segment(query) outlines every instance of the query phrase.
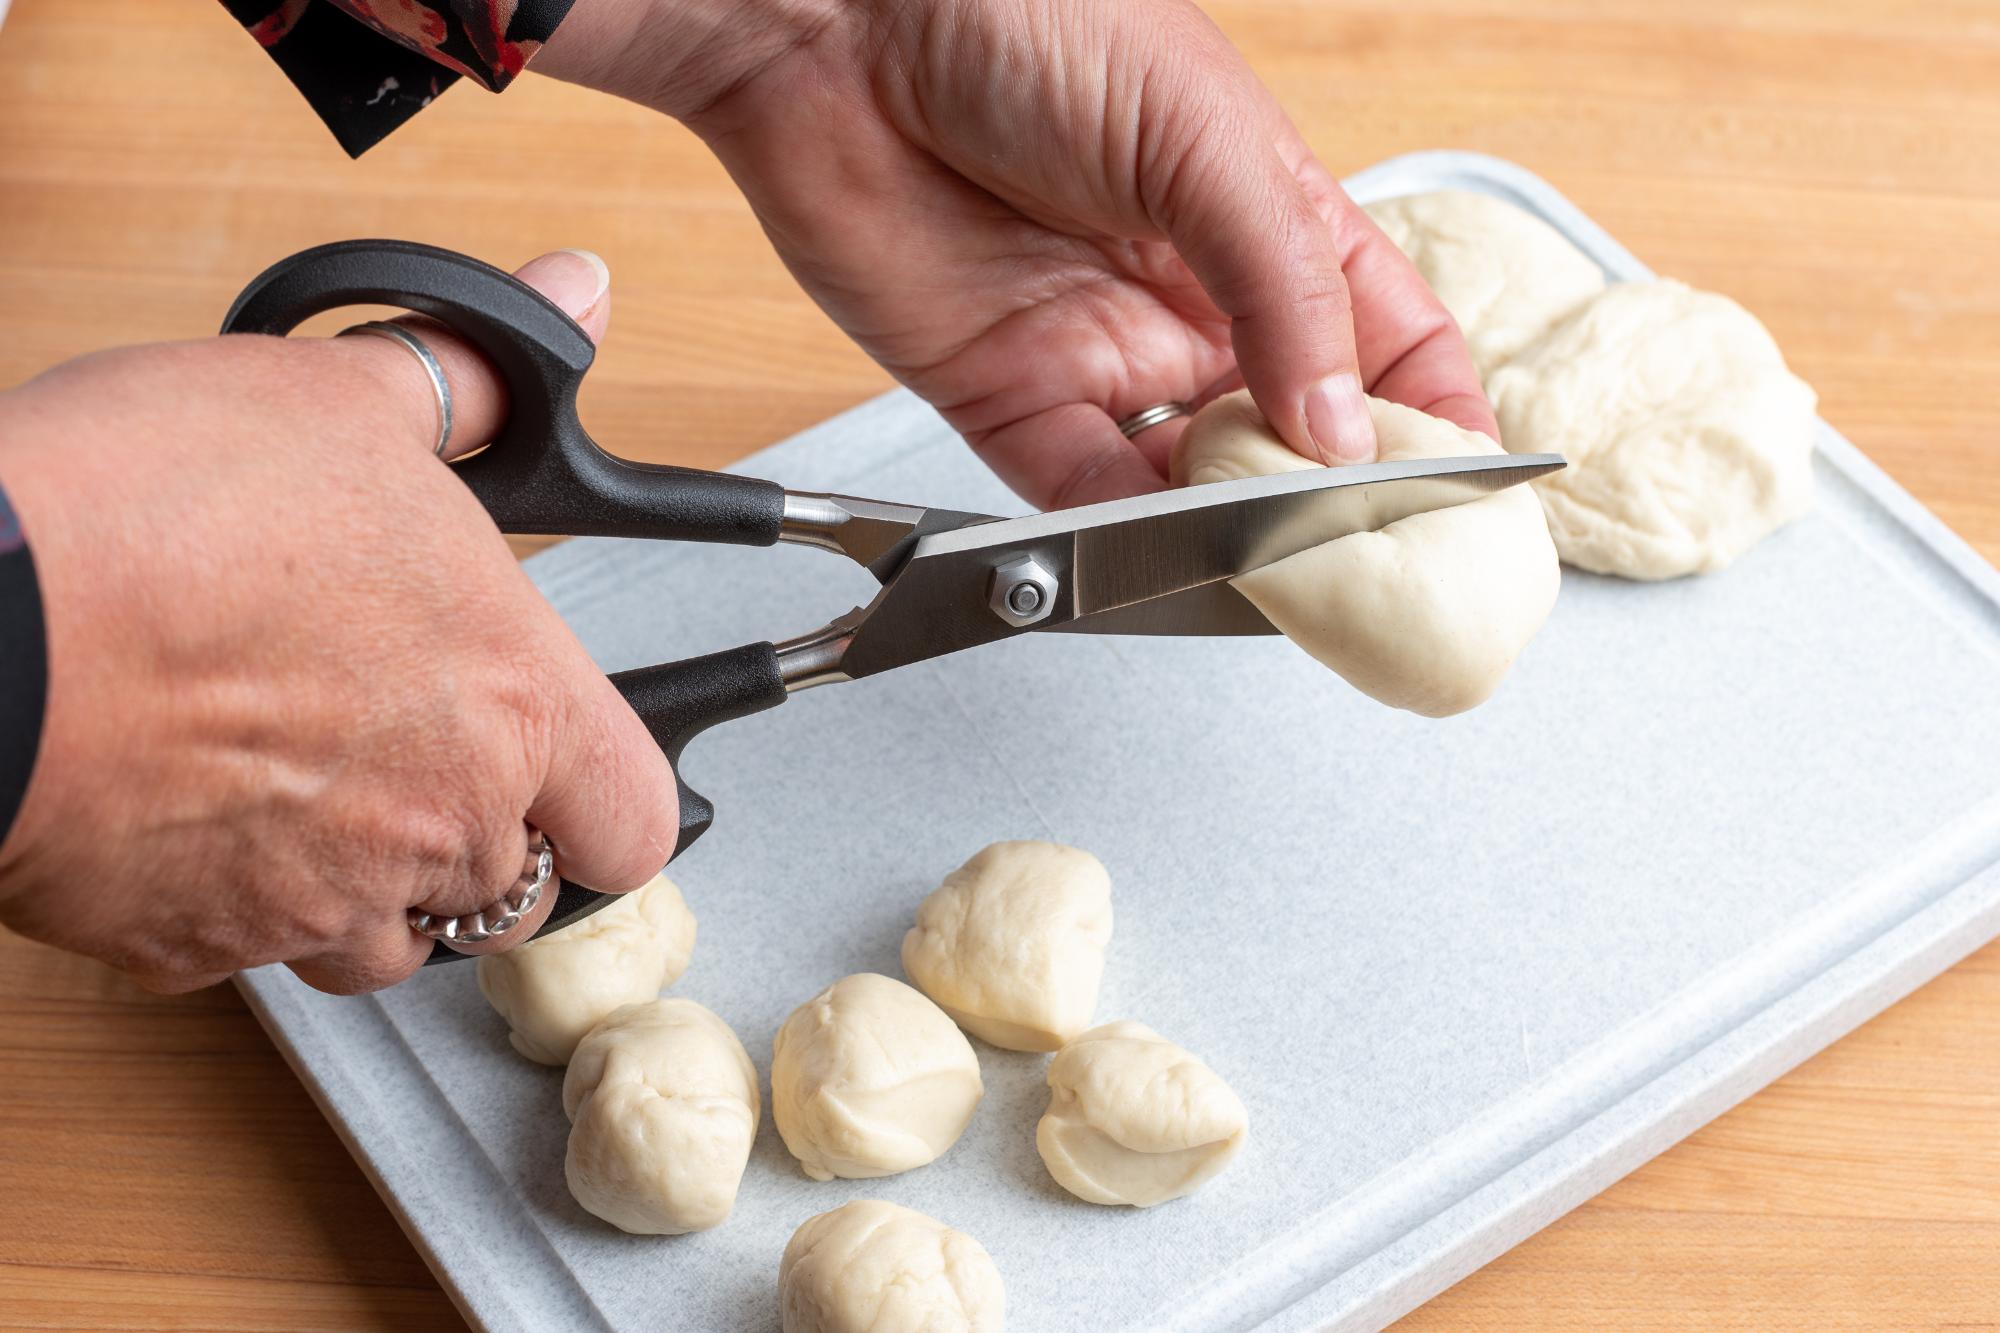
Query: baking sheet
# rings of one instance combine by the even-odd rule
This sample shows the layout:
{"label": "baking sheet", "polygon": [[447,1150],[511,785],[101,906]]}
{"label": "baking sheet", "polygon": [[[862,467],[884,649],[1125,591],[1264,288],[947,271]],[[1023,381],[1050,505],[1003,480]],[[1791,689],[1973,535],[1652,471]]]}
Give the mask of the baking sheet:
{"label": "baking sheet", "polygon": [[[918,899],[966,855],[998,837],[1046,837],[1091,848],[1112,871],[1117,919],[1098,1016],[1141,1019],[1205,1057],[1249,1105],[1253,1139],[1238,1163],[1197,1196],[1148,1211],[1097,1209],[1054,1187],[1032,1146],[1046,1058],[978,1047],[988,1092],[966,1137],[935,1165],[883,1181],[812,1183],[796,1171],[766,1115],[733,1218],[717,1231],[681,1238],[629,1238],[582,1213],[564,1189],[560,1074],[514,1057],[465,964],[432,969],[374,998],[321,997],[274,968],[241,977],[246,995],[470,1319],[484,1329],[776,1329],[776,1261],[799,1221],[854,1197],[887,1197],[976,1234],[1003,1270],[1016,1330],[1376,1328],[1517,1242],[2000,931],[2000,577],[1829,429],[1817,460],[1819,508],[1716,577],[1646,586],[1567,572],[1556,612],[1492,703],[1440,722],[1379,708],[1282,641],[1181,641],[1032,636],[854,684],[816,690],[698,740],[686,768],[721,811],[715,828],[673,869],[702,925],[693,964],[677,988],[731,1022],[768,1078],[770,1037],[790,1007],[848,971],[899,973],[897,946]],[[583,540],[534,557],[528,570],[607,670],[803,631],[869,594],[866,575],[822,554]],[[1021,509],[919,400],[896,392],[747,460],[741,469],[791,484],[1009,514]],[[1490,157],[1436,152],[1391,160],[1348,182],[1361,200],[1450,185],[1496,193],[1543,214],[1623,279],[1646,271],[1542,182]]]}

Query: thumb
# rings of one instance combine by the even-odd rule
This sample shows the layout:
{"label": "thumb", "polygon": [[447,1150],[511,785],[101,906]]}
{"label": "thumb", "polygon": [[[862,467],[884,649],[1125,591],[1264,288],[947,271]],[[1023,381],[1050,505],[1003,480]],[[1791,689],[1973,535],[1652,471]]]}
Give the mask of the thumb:
{"label": "thumb", "polygon": [[[449,386],[452,404],[452,432],[441,456],[455,458],[490,441],[506,419],[508,401],[504,381],[480,351],[445,325],[425,316],[405,315],[392,321],[416,334],[437,359]],[[604,337],[610,313],[609,272],[602,258],[584,250],[560,250],[539,256],[516,270],[513,275],[560,307],[597,343]],[[411,422],[413,434],[421,435],[421,447],[428,451],[435,443],[436,418],[435,391],[428,375],[409,351],[380,338],[353,337],[337,340],[351,355],[375,359],[382,382],[408,401],[408,410],[397,415]]]}
{"label": "thumb", "polygon": [[1373,461],[1377,441],[1360,373],[1349,292],[1333,231],[1259,126],[1246,118],[1237,130],[1218,133],[1214,121],[1196,117],[1159,210],[1161,225],[1218,310],[1230,318],[1233,347],[1245,385],[1268,420],[1295,452],[1325,464]]}

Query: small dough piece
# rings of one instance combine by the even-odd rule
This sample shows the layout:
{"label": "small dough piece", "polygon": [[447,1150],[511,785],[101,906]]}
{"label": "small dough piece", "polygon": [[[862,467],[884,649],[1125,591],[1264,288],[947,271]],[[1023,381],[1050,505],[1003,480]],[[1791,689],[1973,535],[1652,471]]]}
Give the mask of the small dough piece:
{"label": "small dough piece", "polygon": [[477,983],[489,1003],[509,1024],[513,1048],[532,1061],[562,1067],[587,1032],[616,1008],[652,999],[685,972],[695,943],[697,923],[676,885],[662,874],[580,921],[503,953],[480,957],[477,964]]}
{"label": "small dough piece", "polygon": [[1007,841],[988,846],[955,871],[919,906],[915,926],[905,935],[901,953],[904,968],[917,986],[968,1032],[1004,1049],[1051,1052],[1091,1025],[1112,927],[1109,875],[1095,856],[1078,849],[1043,841]]}
{"label": "small dough piece", "polygon": [[1400,197],[1365,205],[1365,210],[1413,263],[1460,326],[1482,379],[1607,286],[1603,269],[1550,225],[1523,209],[1492,196],[1476,192],[1449,190]]}
{"label": "small dough piece", "polygon": [[1000,1333],[1004,1323],[1004,1290],[998,1270],[987,1251],[972,1237],[911,1209],[883,1201],[857,1200],[809,1219],[798,1228],[783,1252],[778,1276],[782,1333]]}
{"label": "small dough piece", "polygon": [[771,1074],[773,1115],[785,1144],[813,1180],[877,1178],[928,1164],[961,1136],[984,1092],[977,1057],[951,1018],[914,988],[878,973],[846,976],[795,1010],[776,1033]]}
{"label": "small dough piece", "polygon": [[586,1210],[630,1233],[672,1235],[713,1228],[729,1216],[756,1132],[761,1105],[756,1071],[740,1040],[718,1016],[692,1000],[663,998],[619,1008],[589,1032],[577,1048],[564,1078],[563,1106],[572,1123],[565,1171],[572,1194]]}
{"label": "small dough piece", "polygon": [[[1560,577],[1556,554],[1536,499],[1527,486],[1515,486],[1452,508],[1412,515],[1373,532],[1355,533],[1236,578],[1232,584],[1297,645],[1365,693],[1386,704],[1434,717],[1470,709],[1489,697],[1553,608]],[[1198,484],[1321,466],[1294,453],[1274,434],[1245,391],[1215,399],[1196,414],[1175,444],[1171,472],[1175,484]],[[1397,404],[1369,398],[1382,461],[1501,453],[1488,437]]]}
{"label": "small dough piece", "polygon": [[1650,581],[1719,570],[1774,530],[1811,509],[1816,393],[1788,369],[1775,342],[1756,317],[1726,297],[1664,280],[1615,284],[1494,374],[1488,385],[1507,447],[1517,452],[1562,452],[1570,466],[1536,483],[1561,559],[1584,570]]}
{"label": "small dough piece", "polygon": [[1201,1061],[1141,1023],[1122,1021],[1096,1027],[1065,1046],[1051,1063],[1047,1077],[1053,1096],[1036,1132],[1037,1147],[1052,1176],[1069,1192],[1091,1203],[1147,1207],[1188,1194],[1221,1171],[1238,1153],[1248,1135],[1247,1111],[1232,1090]]}

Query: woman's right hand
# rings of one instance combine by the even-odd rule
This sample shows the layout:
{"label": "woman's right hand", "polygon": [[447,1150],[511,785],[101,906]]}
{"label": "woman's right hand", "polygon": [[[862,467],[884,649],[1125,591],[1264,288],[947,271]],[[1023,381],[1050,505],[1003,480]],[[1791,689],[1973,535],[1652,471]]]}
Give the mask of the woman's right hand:
{"label": "woman's right hand", "polygon": [[[380,338],[288,339],[241,335],[82,356],[0,396],[0,475],[34,554],[46,612],[50,681],[42,744],[23,807],[0,852],[0,920],[21,933],[121,966],[153,989],[186,990],[280,959],[318,988],[349,993],[389,985],[417,967],[431,948],[405,921],[410,906],[457,916],[493,902],[521,873],[528,820],[548,834],[564,876],[603,891],[629,891],[655,874],[671,855],[679,828],[672,771],[646,730],[525,576],[472,494],[430,452],[436,424],[429,380],[410,351]],[[504,416],[504,390],[483,360],[440,327],[422,329],[453,383],[456,453],[490,437]],[[607,276],[594,258],[563,251],[532,262],[521,274],[599,337],[608,314]]]}

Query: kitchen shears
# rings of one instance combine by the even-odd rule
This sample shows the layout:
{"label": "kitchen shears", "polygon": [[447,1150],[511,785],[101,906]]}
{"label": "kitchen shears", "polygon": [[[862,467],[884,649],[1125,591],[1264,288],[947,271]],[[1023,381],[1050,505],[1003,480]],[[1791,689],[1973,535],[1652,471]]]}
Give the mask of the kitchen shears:
{"label": "kitchen shears", "polygon": [[[512,396],[507,423],[487,448],[449,464],[506,533],[593,535],[766,546],[782,541],[819,547],[863,565],[882,585],[874,599],[805,634],[614,674],[611,678],[675,767],[681,804],[676,857],[712,824],[714,807],[680,777],[683,748],[710,726],[777,706],[802,688],[865,677],[1022,634],[1045,631],[1131,635],[1251,635],[1277,632],[1227,581],[1327,541],[1475,499],[1562,468],[1558,455],[1491,455],[1313,469],[1206,485],[1015,518],[787,489],[762,478],[621,460],[597,446],[577,418],[576,396],[596,351],[589,337],[555,305],[505,272],[450,250],[390,239],[321,245],[279,261],[250,283],[229,310],[221,331],[284,335],[318,313],[358,303],[395,306],[434,317],[480,348],[501,372]],[[565,880],[542,932],[559,928],[611,900]],[[431,961],[463,956],[439,943]]]}

